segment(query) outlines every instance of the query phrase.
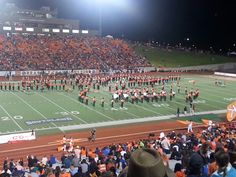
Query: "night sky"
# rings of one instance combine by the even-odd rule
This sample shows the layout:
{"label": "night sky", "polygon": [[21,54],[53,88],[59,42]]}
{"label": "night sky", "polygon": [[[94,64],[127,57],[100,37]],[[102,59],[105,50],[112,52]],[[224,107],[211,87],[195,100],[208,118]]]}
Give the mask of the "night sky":
{"label": "night sky", "polygon": [[[217,50],[221,48],[225,50],[227,49],[236,50],[233,44],[236,43],[236,0],[117,0],[115,1],[125,2],[126,6],[112,4],[111,2],[102,7],[103,31],[103,35],[111,34],[116,37],[134,40],[146,41],[151,40],[168,43],[173,45],[180,42],[186,45],[191,45],[193,44],[199,48],[208,49],[211,45]],[[1,5],[7,2],[14,2],[17,6],[30,9],[37,9],[42,6],[49,6],[53,9],[58,8],[58,17],[63,18],[76,19],[80,20],[81,29],[98,29],[99,14],[98,5],[94,2],[97,0],[0,0],[0,5]],[[191,40],[186,41],[186,37]]]}

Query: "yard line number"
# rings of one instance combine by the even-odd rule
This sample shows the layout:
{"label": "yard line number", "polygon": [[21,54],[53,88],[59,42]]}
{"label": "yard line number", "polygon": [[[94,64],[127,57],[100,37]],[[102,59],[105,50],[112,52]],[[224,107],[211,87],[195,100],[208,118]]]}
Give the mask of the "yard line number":
{"label": "yard line number", "polygon": [[64,115],[62,116],[72,115],[70,114],[74,115],[77,115],[81,113],[78,111],[71,111],[65,112],[61,111],[63,112],[57,112],[54,114]]}
{"label": "yard line number", "polygon": [[[6,116],[2,116],[1,118],[0,116],[0,120],[3,121],[9,121],[12,119],[10,117]],[[22,120],[23,118],[23,116],[19,115],[15,115],[17,116],[12,116],[13,119],[18,120]]]}
{"label": "yard line number", "polygon": [[170,105],[166,103],[157,104],[155,103],[152,105],[155,107],[169,107]]}

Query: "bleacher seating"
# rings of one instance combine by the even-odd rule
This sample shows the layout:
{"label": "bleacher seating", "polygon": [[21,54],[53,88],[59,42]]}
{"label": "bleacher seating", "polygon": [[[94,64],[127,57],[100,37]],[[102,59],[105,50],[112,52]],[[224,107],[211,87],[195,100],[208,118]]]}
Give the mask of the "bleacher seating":
{"label": "bleacher seating", "polygon": [[12,35],[10,36],[0,35],[0,71],[11,70],[61,70],[68,69],[97,69],[101,70],[118,69],[126,69],[141,66],[149,66],[146,59],[136,54],[133,49],[131,49],[127,43],[122,40],[117,39],[103,38],[92,36],[93,37],[75,36],[70,35],[66,36],[61,36],[57,35],[53,36],[23,35]]}

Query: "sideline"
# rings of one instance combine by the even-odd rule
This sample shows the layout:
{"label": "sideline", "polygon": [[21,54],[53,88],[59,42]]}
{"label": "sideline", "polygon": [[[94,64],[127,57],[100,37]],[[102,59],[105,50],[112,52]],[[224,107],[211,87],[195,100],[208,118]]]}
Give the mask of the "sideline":
{"label": "sideline", "polygon": [[[167,128],[169,129],[164,129],[153,131],[148,131],[135,133],[119,135],[114,136],[110,136],[98,138],[96,138],[96,141],[103,140],[118,138],[123,137],[127,137],[131,136],[147,134],[152,133],[164,132],[171,131],[174,129],[172,128]],[[19,151],[35,149],[41,148],[54,146],[56,145],[60,145],[59,141],[58,143],[53,142],[47,142],[47,144],[35,146],[22,148],[18,148],[9,150],[6,150],[0,151],[0,155],[2,153],[6,153]],[[200,125],[193,126],[193,128],[197,128],[206,127],[202,124],[198,124]],[[86,138],[81,138],[80,144],[82,142],[88,142],[88,139]],[[185,127],[180,127],[182,128],[177,128],[174,130],[181,130],[186,129],[187,132],[187,128]],[[57,142],[57,140],[55,141]]]}
{"label": "sideline", "polygon": [[[149,122],[152,121],[165,120],[173,118],[177,118],[175,114],[173,116],[173,114],[171,115],[161,116],[153,117],[149,117],[133,119],[119,120],[115,121],[101,122],[89,124],[76,125],[60,127],[58,128],[63,131],[73,130],[77,130],[93,128],[98,127],[105,127],[115,125],[121,125],[135,123]],[[217,114],[226,113],[226,110],[215,110],[213,111],[208,111],[200,112],[196,112],[194,115],[214,114]],[[188,117],[193,115],[187,114],[188,115],[180,114],[180,118],[184,117]],[[201,124],[200,122],[199,124]]]}

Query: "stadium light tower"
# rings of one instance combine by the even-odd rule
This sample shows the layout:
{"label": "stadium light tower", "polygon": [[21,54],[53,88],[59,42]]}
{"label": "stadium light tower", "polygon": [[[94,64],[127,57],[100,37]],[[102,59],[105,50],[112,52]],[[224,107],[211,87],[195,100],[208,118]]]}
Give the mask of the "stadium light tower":
{"label": "stadium light tower", "polygon": [[95,4],[98,6],[99,20],[99,35],[102,36],[103,28],[102,29],[103,17],[103,9],[106,8],[111,8],[112,5],[114,5],[118,7],[121,7],[126,5],[128,3],[124,2],[127,0],[95,0]]}
{"label": "stadium light tower", "polygon": [[102,19],[103,21],[102,16],[102,8],[105,7],[110,3],[116,1],[114,0],[96,0],[96,3],[98,7],[98,12],[99,10],[98,14],[99,12],[98,16],[99,14],[99,35],[102,36]]}

